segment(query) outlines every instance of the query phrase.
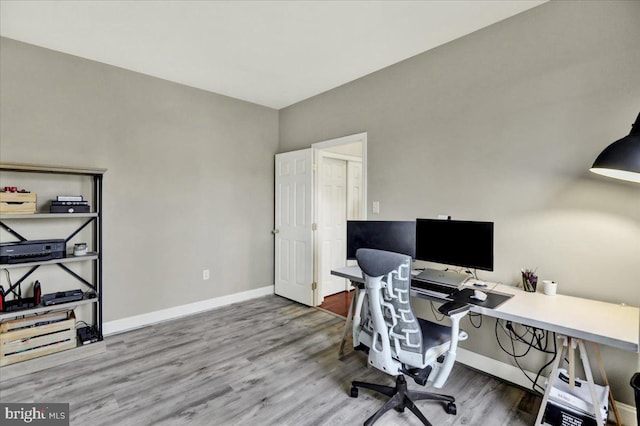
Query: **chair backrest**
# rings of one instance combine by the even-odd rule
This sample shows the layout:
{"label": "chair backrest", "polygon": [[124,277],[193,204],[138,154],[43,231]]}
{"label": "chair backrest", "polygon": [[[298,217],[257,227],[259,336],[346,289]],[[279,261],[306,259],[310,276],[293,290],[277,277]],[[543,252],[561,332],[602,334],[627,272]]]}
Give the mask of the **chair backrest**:
{"label": "chair backrest", "polygon": [[354,344],[362,343],[370,348],[369,363],[391,374],[399,374],[402,364],[419,367],[424,365],[423,339],[420,326],[412,310],[410,294],[411,276],[411,257],[401,254],[371,249],[359,249],[356,254],[356,258],[365,278],[366,299],[363,308],[360,334]]}

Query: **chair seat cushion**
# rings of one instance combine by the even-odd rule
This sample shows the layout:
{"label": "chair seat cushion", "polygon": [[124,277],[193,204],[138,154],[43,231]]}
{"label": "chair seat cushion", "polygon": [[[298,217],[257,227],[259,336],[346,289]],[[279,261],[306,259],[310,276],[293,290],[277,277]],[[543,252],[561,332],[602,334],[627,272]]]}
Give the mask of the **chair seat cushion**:
{"label": "chair seat cushion", "polygon": [[433,322],[420,318],[418,319],[422,333],[423,343],[423,348],[426,350],[433,347],[438,346],[451,340],[451,327],[438,323]]}

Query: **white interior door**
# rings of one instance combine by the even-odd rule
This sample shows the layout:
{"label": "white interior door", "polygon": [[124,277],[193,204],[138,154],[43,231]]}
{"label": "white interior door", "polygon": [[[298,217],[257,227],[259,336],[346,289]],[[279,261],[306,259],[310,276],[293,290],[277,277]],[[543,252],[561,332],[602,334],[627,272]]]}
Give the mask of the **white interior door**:
{"label": "white interior door", "polygon": [[[362,163],[359,161],[349,160],[347,163],[347,220],[363,220],[363,182]],[[347,260],[346,262],[347,266],[357,265],[356,260]],[[349,291],[351,288],[347,286],[346,290]]]}
{"label": "white interior door", "polygon": [[313,153],[311,148],[275,155],[275,293],[279,295],[310,306],[314,304],[313,273],[313,232],[312,228],[313,196]]}
{"label": "white interior door", "polygon": [[347,220],[361,220],[363,208],[362,201],[363,188],[362,163],[358,161],[347,161]]}
{"label": "white interior door", "polygon": [[332,269],[345,266],[346,252],[347,185],[347,161],[328,157],[323,157],[321,162],[320,215],[321,230],[320,235],[320,267],[319,276],[321,280],[322,297],[345,291],[346,279],[334,276],[330,273]]}

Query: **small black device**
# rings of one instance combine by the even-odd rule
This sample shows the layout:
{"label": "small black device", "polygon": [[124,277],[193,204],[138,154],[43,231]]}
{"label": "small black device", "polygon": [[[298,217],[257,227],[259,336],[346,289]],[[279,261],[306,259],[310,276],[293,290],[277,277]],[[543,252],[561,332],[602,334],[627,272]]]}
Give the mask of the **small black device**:
{"label": "small black device", "polygon": [[20,298],[18,299],[4,302],[4,312],[14,312],[33,308],[35,306],[33,302],[33,298]]}
{"label": "small black device", "polygon": [[346,259],[355,259],[356,251],[361,248],[366,248],[382,250],[404,254],[415,258],[416,230],[416,221],[347,221],[347,248]]}
{"label": "small black device", "polygon": [[47,306],[70,302],[82,300],[84,296],[83,292],[79,289],[74,289],[76,290],[63,291],[55,293],[51,293],[42,295],[42,301],[45,306]]}
{"label": "small black device", "polygon": [[89,213],[90,209],[89,202],[85,200],[82,195],[58,195],[55,200],[51,201],[50,208],[50,213]]}
{"label": "small black device", "polygon": [[60,206],[85,206],[89,205],[88,201],[51,201],[51,205]]}
{"label": "small black device", "polygon": [[37,240],[14,242],[0,243],[0,264],[12,264],[28,262],[43,261],[54,259],[64,258],[66,251],[66,242],[62,239],[52,239],[50,240]]}
{"label": "small black device", "polygon": [[90,207],[88,201],[51,201],[50,210],[51,213],[90,213]]}
{"label": "small black device", "polygon": [[465,221],[432,219],[416,219],[416,260],[421,260],[444,264],[493,271],[494,251],[494,222]]}
{"label": "small black device", "polygon": [[77,336],[81,343],[84,345],[96,342],[100,340],[100,334],[94,326],[84,326],[86,327],[81,327],[77,329]]}

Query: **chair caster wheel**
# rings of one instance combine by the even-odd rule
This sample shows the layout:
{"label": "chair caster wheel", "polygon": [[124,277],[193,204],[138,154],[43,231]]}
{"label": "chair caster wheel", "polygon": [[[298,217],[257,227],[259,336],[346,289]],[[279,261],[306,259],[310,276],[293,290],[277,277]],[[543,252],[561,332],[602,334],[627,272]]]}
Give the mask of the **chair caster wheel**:
{"label": "chair caster wheel", "polygon": [[350,396],[353,398],[357,398],[358,396],[358,388],[354,386],[352,386],[350,392]]}
{"label": "chair caster wheel", "polygon": [[446,411],[448,414],[455,415],[457,414],[457,408],[455,404],[456,403],[451,402],[449,403],[448,403],[446,407]]}

